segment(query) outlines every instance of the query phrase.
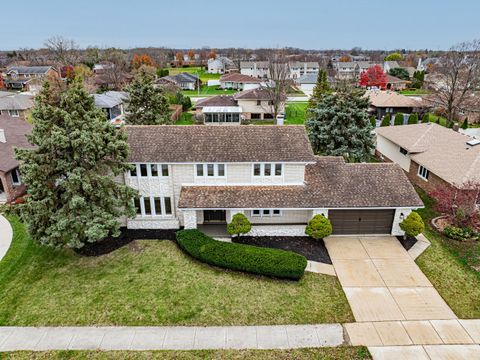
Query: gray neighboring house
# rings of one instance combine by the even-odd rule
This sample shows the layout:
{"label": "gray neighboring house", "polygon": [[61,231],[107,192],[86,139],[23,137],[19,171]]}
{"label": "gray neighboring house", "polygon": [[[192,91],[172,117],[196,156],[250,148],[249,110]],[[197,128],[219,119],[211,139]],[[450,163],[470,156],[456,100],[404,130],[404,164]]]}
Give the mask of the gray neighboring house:
{"label": "gray neighboring house", "polygon": [[313,73],[311,74],[306,74],[296,79],[295,82],[301,91],[305,93],[306,95],[311,96],[313,92],[313,90],[316,84],[318,76],[318,73]]}
{"label": "gray neighboring house", "polygon": [[16,93],[0,91],[0,118],[19,118],[23,120],[26,120],[30,111],[34,106],[33,98],[29,95],[24,94],[20,93]]}
{"label": "gray neighboring house", "polygon": [[129,161],[135,168],[123,177],[126,184],[139,191],[139,197],[135,201],[137,216],[133,219],[123,219],[123,224],[131,229],[158,229],[199,228],[208,233],[209,226],[222,229],[226,236],[226,225],[236,213],[243,213],[253,225],[249,235],[256,236],[305,236],[305,226],[314,215],[321,214],[331,219],[334,235],[363,234],[404,235],[398,224],[413,210],[424,205],[399,165],[391,163],[376,163],[348,164],[340,157],[318,157],[313,154],[304,126],[174,126],[164,125],[160,126],[125,126],[131,151]]}
{"label": "gray neighboring house", "polygon": [[104,110],[106,114],[107,119],[112,122],[121,121],[123,120],[124,112],[124,108],[123,104],[128,95],[126,92],[120,91],[108,91],[102,94],[94,94],[95,106],[100,108]]}
{"label": "gray neighboring house", "polygon": [[161,78],[156,81],[157,84],[172,84],[177,86],[183,90],[196,90],[198,86],[201,86],[202,82],[196,75],[189,73],[183,72],[185,73],[180,73],[176,75],[170,76],[166,76]]}
{"label": "gray neighboring house", "polygon": [[208,60],[207,69],[207,73],[214,74],[224,74],[234,69],[235,65],[233,61],[226,57],[218,57],[215,59],[210,59]]}

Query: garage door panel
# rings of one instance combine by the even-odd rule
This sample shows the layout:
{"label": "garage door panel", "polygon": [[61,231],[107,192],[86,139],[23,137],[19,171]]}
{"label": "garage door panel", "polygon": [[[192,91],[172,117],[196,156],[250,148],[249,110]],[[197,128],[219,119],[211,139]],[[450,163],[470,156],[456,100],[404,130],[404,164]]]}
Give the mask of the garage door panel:
{"label": "garage door panel", "polygon": [[342,235],[369,234],[390,234],[392,226],[395,210],[391,209],[386,210],[329,210],[329,218],[332,224],[333,230],[333,234]]}

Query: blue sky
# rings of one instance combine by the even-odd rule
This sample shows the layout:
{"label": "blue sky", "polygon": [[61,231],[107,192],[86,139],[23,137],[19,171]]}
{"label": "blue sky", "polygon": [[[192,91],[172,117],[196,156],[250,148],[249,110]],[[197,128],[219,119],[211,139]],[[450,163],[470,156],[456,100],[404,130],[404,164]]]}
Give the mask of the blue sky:
{"label": "blue sky", "polygon": [[445,49],[456,43],[480,37],[480,0],[405,0],[401,1],[377,0],[242,0],[236,1],[222,0],[61,0],[23,0],[2,14],[2,26],[0,32],[0,49],[14,49],[26,47],[40,47],[48,37],[59,35],[74,39],[83,47],[94,45],[102,47],[112,46],[128,48],[139,46],[161,46],[183,48],[208,46],[213,47],[281,47],[288,46],[312,49],[350,48],[357,46],[367,49],[394,49],[398,48],[421,49]]}

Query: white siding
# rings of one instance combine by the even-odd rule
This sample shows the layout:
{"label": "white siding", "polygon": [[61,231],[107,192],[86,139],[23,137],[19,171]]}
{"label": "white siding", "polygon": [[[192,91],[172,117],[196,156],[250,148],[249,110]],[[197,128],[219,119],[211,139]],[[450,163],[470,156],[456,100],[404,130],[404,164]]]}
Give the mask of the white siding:
{"label": "white siding", "polygon": [[410,169],[410,164],[411,162],[408,154],[404,156],[400,151],[400,147],[396,144],[382,136],[377,134],[377,143],[376,150],[382,154],[392,161],[400,165],[407,173]]}

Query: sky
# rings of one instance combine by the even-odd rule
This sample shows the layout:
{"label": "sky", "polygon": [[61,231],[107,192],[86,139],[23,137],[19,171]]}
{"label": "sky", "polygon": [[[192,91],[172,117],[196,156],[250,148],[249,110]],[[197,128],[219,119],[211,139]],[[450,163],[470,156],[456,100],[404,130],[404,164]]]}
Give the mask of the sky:
{"label": "sky", "polygon": [[307,49],[350,49],[356,46],[366,49],[446,49],[459,42],[480,38],[480,0],[405,0],[401,1],[381,0],[243,0],[239,1],[221,0],[49,0],[22,0],[21,4],[15,5],[2,15],[2,25],[0,29],[0,49],[5,50],[42,47],[46,39],[57,35],[74,40],[82,47],[90,46],[131,48],[136,47],[160,46],[186,49],[208,46],[212,48],[233,47],[257,48],[261,47],[278,48],[289,46]]}

